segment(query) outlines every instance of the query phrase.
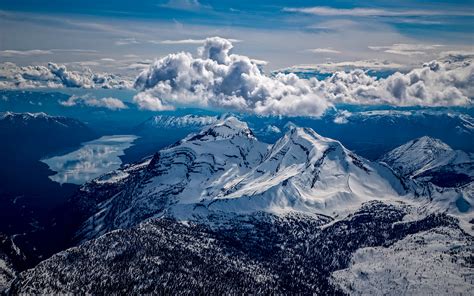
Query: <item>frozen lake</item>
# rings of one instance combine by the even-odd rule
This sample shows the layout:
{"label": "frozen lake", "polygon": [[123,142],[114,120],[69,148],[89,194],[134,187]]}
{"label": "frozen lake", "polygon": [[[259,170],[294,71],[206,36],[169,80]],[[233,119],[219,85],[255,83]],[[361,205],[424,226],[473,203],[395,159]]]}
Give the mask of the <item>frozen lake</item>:
{"label": "frozen lake", "polygon": [[123,161],[118,157],[124,155],[124,150],[132,146],[134,141],[139,137],[133,135],[115,135],[111,136],[104,136],[95,140],[83,143],[79,149],[69,153],[41,160],[49,166],[49,168],[57,173],[49,177],[52,180],[61,184],[65,183],[82,184],[103,174],[112,170],[119,168]]}

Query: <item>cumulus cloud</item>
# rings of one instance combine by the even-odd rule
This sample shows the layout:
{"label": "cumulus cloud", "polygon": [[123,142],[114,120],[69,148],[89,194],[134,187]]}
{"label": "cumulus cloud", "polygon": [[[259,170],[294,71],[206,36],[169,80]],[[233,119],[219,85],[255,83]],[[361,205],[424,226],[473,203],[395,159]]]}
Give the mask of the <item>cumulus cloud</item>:
{"label": "cumulus cloud", "polygon": [[45,66],[41,65],[33,66],[18,66],[13,63],[4,63],[0,65],[0,87],[5,88],[34,88],[39,87],[60,88],[65,87],[88,88],[115,88],[119,89],[131,87],[131,83],[114,74],[102,73],[94,73],[89,69],[84,69],[81,71],[74,71],[68,70],[66,66],[53,63],[49,63]]}
{"label": "cumulus cloud", "polygon": [[449,51],[442,51],[439,55],[441,59],[449,61],[463,61],[465,60],[474,59],[474,51],[462,50],[453,50]]}
{"label": "cumulus cloud", "polygon": [[405,74],[397,72],[384,79],[377,79],[368,75],[363,70],[356,70],[348,72],[336,72],[329,78],[323,81],[319,81],[316,88],[323,92],[328,99],[334,102],[340,102],[356,104],[386,104],[400,106],[458,106],[469,105],[473,103],[474,86],[474,66],[472,61],[459,63],[446,63],[433,61],[425,64],[420,68],[414,69]]}
{"label": "cumulus cloud", "polygon": [[269,76],[263,74],[261,65],[246,56],[231,54],[232,44],[229,40],[216,37],[206,39],[204,44],[198,51],[199,55],[195,58],[191,53],[182,52],[169,55],[157,60],[138,76],[134,86],[140,91],[133,99],[142,109],[157,110],[169,110],[181,105],[229,109],[260,114],[303,115],[319,116],[329,107],[337,103],[364,104],[387,104],[401,106],[419,105],[424,106],[458,106],[472,104],[474,75],[474,65],[469,61],[458,63],[452,63],[433,61],[404,74],[398,72],[384,79],[378,79],[368,75],[364,70],[338,71],[324,80],[300,78],[292,73],[287,74],[279,73]]}
{"label": "cumulus cloud", "polygon": [[70,97],[65,101],[59,101],[60,104],[66,107],[70,107],[78,105],[88,106],[89,107],[93,107],[106,108],[110,110],[114,110],[127,109],[128,107],[120,100],[116,98],[110,97],[106,97],[98,99],[89,95],[79,96],[74,95]]}
{"label": "cumulus cloud", "polygon": [[232,43],[228,40],[217,37],[207,38],[200,50],[197,58],[186,52],[171,54],[154,62],[150,67],[139,75],[135,82],[135,87],[141,92],[133,98],[140,108],[154,110],[169,110],[178,105],[192,105],[215,108],[230,109],[261,114],[275,114],[300,115],[302,111],[307,115],[320,116],[331,103],[315,94],[312,90],[310,81],[298,78],[295,74],[284,74],[280,73],[272,77],[264,75],[262,71],[262,64],[245,56],[231,54]]}

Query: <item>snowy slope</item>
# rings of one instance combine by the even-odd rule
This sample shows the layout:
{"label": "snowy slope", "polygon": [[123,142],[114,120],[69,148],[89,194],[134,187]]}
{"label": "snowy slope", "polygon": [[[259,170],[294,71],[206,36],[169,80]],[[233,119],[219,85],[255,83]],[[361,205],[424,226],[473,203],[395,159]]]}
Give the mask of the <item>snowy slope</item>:
{"label": "snowy slope", "polygon": [[461,230],[443,227],[411,235],[397,242],[389,247],[372,247],[359,249],[353,255],[349,268],[333,272],[333,281],[340,286],[347,293],[351,295],[457,295],[472,295],[474,291],[474,267],[471,262],[474,249],[474,242],[472,238],[465,235]]}
{"label": "snowy slope", "polygon": [[[150,217],[165,213],[172,207],[177,205],[194,206],[202,200],[209,199],[216,195],[228,180],[247,171],[260,162],[267,149],[267,144],[257,141],[246,124],[232,117],[204,129],[199,133],[193,134],[169,148],[160,151],[154,155],[152,159],[144,163],[142,168],[134,174],[132,178],[127,178],[127,171],[109,174],[119,180],[121,184],[125,183],[122,190],[104,200],[99,204],[97,213],[87,220],[81,232],[82,237],[94,237],[114,229],[132,226]],[[109,188],[111,180],[102,178],[91,183],[109,182]],[[83,190],[95,190],[86,184]]]}
{"label": "snowy slope", "polygon": [[439,140],[428,137],[422,137],[411,141],[389,152],[380,159],[392,168],[401,177],[413,181],[410,185],[416,196],[426,197],[429,202],[425,207],[431,207],[436,206],[442,209],[449,209],[452,213],[463,214],[467,213],[470,215],[466,219],[472,218],[472,211],[474,204],[474,154],[452,149],[448,145]]}
{"label": "snowy slope", "polygon": [[[206,224],[165,219],[151,219],[133,228],[114,231],[57,254],[19,275],[9,291],[13,294],[191,294],[201,293],[207,295],[250,294],[344,295],[344,291],[357,295],[378,294],[409,295],[413,292],[425,295],[438,294],[435,288],[445,295],[446,288],[469,296],[474,286],[472,282],[472,238],[461,232],[453,218],[445,214],[432,214],[412,219],[411,213],[417,209],[402,203],[389,203],[373,201],[365,203],[358,209],[346,217],[335,220],[328,217],[286,214],[282,215],[260,213],[208,218],[219,222],[222,227],[210,227]],[[334,278],[348,281],[334,281]]]}
{"label": "snowy slope", "polygon": [[[112,230],[131,227],[153,217],[170,217],[185,221],[206,221],[211,215],[248,214],[260,211],[276,214],[298,212],[310,215],[322,214],[334,217],[345,215],[356,209],[364,202],[375,200],[416,202],[429,211],[445,211],[462,216],[463,226],[470,231],[469,221],[472,217],[473,188],[470,184],[457,188],[445,188],[416,180],[411,176],[399,176],[385,164],[369,161],[348,150],[339,142],[319,135],[311,129],[293,127],[272,146],[259,142],[245,123],[232,116],[204,128],[200,133],[190,135],[181,141],[156,153],[153,157],[135,165],[125,167],[94,180],[83,187],[78,199],[96,201],[87,214],[87,220],[76,235],[79,240],[95,238]],[[400,156],[400,163],[413,161],[415,170],[421,172],[422,168],[433,168],[446,163],[458,163],[464,161],[467,154],[457,153],[447,162],[442,162],[453,152],[446,145],[427,138],[423,138],[396,153],[389,154]],[[423,155],[410,159],[411,148]],[[426,147],[437,147],[436,153],[429,153],[423,159],[424,151],[433,151]]]}
{"label": "snowy slope", "polygon": [[84,223],[79,233],[79,239],[94,238],[111,230],[133,226],[149,218],[166,216],[184,220],[204,220],[209,216],[217,213],[242,214],[263,211],[270,213],[301,212],[307,214],[341,215],[359,207],[363,202],[376,199],[395,199],[409,194],[401,180],[386,166],[368,161],[352,153],[337,141],[322,137],[310,129],[292,128],[271,147],[258,141],[246,124],[232,116],[203,129],[200,133],[191,135],[174,145],[155,154],[153,158],[135,166],[134,173],[130,176],[128,167],[106,175],[84,186],[82,190],[88,196],[101,196],[93,215]]}
{"label": "snowy slope", "polygon": [[263,210],[271,212],[276,212],[288,210],[310,213],[318,212],[327,214],[338,213],[358,207],[361,203],[367,200],[389,198],[406,194],[399,179],[395,177],[389,169],[376,163],[372,163],[356,155],[345,148],[340,142],[320,136],[311,129],[303,128],[293,128],[278,141],[273,146],[262,162],[243,176],[234,178],[223,187],[224,191],[219,195],[209,208],[225,211],[227,207],[241,211],[248,211]]}
{"label": "snowy slope", "polygon": [[473,177],[474,175],[473,169],[474,165],[474,155],[459,151],[454,150],[446,144],[439,140],[425,136],[411,141],[389,152],[382,157],[381,160],[391,166],[397,172],[404,176],[415,177],[421,176],[429,171],[439,170],[443,168],[451,167]]}

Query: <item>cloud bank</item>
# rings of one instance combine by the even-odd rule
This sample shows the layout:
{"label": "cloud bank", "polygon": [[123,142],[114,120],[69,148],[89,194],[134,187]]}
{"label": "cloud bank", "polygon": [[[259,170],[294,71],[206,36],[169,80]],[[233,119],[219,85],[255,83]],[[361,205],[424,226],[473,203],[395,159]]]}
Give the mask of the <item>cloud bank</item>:
{"label": "cloud bank", "polygon": [[425,64],[420,68],[416,68],[405,74],[397,72],[384,79],[377,79],[368,75],[363,70],[355,70],[348,72],[336,72],[330,78],[318,82],[318,88],[330,101],[354,104],[383,104],[399,106],[461,106],[472,105],[474,94],[474,66],[471,60],[458,63],[434,61]]}
{"label": "cloud bank", "polygon": [[77,88],[97,88],[116,89],[131,88],[131,83],[114,74],[102,73],[93,73],[90,69],[86,69],[79,71],[68,70],[66,66],[53,63],[49,63],[45,66],[40,65],[36,66],[17,66],[16,64],[7,62],[0,65],[0,88],[35,88],[39,87],[56,88],[68,87]]}
{"label": "cloud bank", "polygon": [[338,71],[326,79],[320,80],[315,78],[303,79],[292,73],[287,74],[279,73],[272,76],[265,75],[262,70],[262,64],[245,56],[232,54],[232,43],[228,40],[217,37],[207,38],[196,57],[189,53],[183,52],[169,55],[157,60],[138,76],[133,86],[140,92],[133,98],[140,108],[157,111],[173,109],[177,106],[194,106],[234,110],[265,115],[285,115],[296,116],[300,115],[319,116],[328,108],[337,103],[364,104],[386,104],[400,106],[460,106],[472,104],[474,75],[474,66],[470,60],[458,63],[435,61],[426,64],[405,74],[398,72],[384,79],[378,79],[368,75],[364,70],[353,70],[348,72]]}

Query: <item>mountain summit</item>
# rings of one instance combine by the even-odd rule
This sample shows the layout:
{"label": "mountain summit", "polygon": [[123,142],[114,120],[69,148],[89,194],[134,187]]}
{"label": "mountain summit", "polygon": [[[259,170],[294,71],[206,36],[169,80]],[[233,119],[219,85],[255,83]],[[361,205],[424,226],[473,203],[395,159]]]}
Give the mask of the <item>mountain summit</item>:
{"label": "mountain summit", "polygon": [[429,181],[442,187],[458,187],[474,180],[474,155],[458,150],[454,150],[449,146],[440,140],[425,136],[414,140],[394,149],[381,157],[380,161],[384,162],[390,166],[401,176],[413,178],[424,181]]}

